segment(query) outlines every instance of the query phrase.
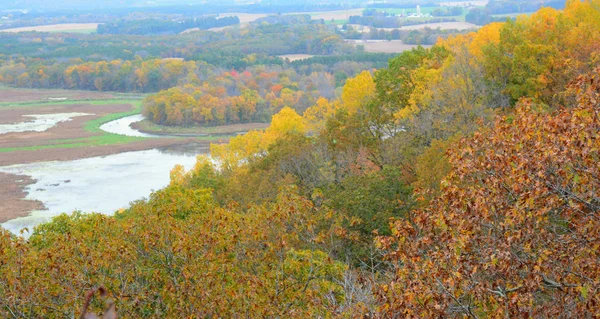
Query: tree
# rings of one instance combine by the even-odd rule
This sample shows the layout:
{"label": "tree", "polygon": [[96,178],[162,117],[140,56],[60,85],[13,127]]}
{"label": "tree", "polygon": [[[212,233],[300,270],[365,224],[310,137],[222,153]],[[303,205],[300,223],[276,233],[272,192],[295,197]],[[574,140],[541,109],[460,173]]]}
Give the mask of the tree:
{"label": "tree", "polygon": [[425,209],[414,212],[392,224],[393,236],[380,240],[381,247],[390,251],[387,257],[397,265],[394,280],[380,287],[378,294],[381,305],[382,316],[401,314],[406,317],[591,317],[599,316],[599,295],[593,292],[600,289],[597,279],[600,275],[600,252],[598,248],[600,200],[597,190],[600,186],[600,142],[597,137],[600,126],[598,99],[600,95],[600,68],[589,76],[580,78],[570,90],[578,93],[578,103],[570,108],[562,108],[551,114],[534,111],[526,100],[518,106],[514,117],[497,119],[495,128],[462,141],[459,148],[450,152],[451,172],[442,184],[442,193]]}

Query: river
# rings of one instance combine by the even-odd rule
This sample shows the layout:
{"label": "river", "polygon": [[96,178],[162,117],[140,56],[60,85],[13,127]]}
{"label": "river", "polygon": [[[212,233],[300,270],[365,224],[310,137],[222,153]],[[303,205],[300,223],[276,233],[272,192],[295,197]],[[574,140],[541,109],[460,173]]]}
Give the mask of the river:
{"label": "river", "polygon": [[[60,161],[22,164],[0,167],[0,172],[29,176],[37,181],[25,189],[28,194],[26,199],[41,201],[47,209],[32,212],[29,216],[8,221],[0,226],[16,234],[25,227],[31,229],[36,225],[49,221],[52,217],[65,212],[69,213],[78,210],[86,212],[97,212],[105,214],[112,214],[117,210],[128,206],[130,202],[147,197],[155,190],[168,186],[170,170],[177,164],[183,165],[188,170],[192,168],[196,160],[196,155],[209,153],[208,147],[196,144],[175,147],[123,153],[113,155],[68,161]],[[126,117],[106,124],[101,127],[112,133],[134,136],[145,133],[137,132],[129,125],[142,117]]]}

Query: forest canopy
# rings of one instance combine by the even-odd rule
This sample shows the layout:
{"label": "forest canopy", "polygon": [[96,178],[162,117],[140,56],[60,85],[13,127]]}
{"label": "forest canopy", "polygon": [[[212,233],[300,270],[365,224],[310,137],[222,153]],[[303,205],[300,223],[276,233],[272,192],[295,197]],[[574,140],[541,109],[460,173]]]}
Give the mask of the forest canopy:
{"label": "forest canopy", "polygon": [[[228,143],[211,145],[211,157],[199,156],[193,170],[177,166],[171,172],[170,184],[111,216],[79,213],[62,215],[35,228],[28,240],[0,229],[0,314],[6,317],[77,317],[86,291],[96,286],[105,287],[122,317],[279,317],[484,318],[507,317],[557,318],[594,318],[600,316],[600,136],[600,0],[570,0],[563,11],[549,8],[503,23],[491,23],[472,33],[451,37],[428,49],[420,47],[393,57],[385,68],[355,72],[335,93],[335,77],[311,72],[305,80],[294,81],[294,73],[258,66],[246,71],[230,70],[210,74],[218,85],[191,82],[148,96],[146,113],[159,122],[195,121],[203,124],[221,120],[246,121],[268,109],[273,112],[270,127],[230,138]],[[185,70],[191,61],[171,62]],[[91,307],[98,311],[103,305],[96,300]]]}

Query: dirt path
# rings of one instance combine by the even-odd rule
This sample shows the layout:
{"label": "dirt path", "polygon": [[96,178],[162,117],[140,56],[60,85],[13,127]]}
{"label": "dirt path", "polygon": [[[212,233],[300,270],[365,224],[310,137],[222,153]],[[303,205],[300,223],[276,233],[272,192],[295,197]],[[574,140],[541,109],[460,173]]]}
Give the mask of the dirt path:
{"label": "dirt path", "polygon": [[28,185],[32,184],[36,181],[27,176],[0,173],[0,194],[0,223],[2,223],[15,218],[27,216],[31,211],[45,209],[42,203],[38,201],[25,200],[26,193],[23,189]]}

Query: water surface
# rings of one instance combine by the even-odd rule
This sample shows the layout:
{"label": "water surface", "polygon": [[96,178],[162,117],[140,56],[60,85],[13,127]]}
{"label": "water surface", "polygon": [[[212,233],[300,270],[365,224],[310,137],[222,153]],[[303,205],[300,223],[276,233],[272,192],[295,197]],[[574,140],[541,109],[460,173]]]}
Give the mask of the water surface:
{"label": "water surface", "polygon": [[192,168],[195,163],[195,155],[202,153],[208,154],[208,150],[197,147],[190,146],[182,151],[176,149],[137,151],[70,161],[59,161],[15,165],[0,167],[0,172],[29,176],[38,181],[24,189],[28,192],[27,199],[39,200],[46,206],[48,210],[33,211],[30,216],[12,220],[0,225],[15,234],[25,227],[31,228],[36,225],[48,221],[53,217],[64,212],[68,213],[78,210],[86,212],[97,212],[107,214],[112,214],[117,210],[128,206],[131,201],[147,197],[154,190],[160,189],[168,185],[170,171],[176,164],[181,164],[188,170]]}
{"label": "water surface", "polygon": [[57,125],[58,123],[70,121],[75,117],[91,115],[94,114],[82,113],[57,113],[53,114],[29,115],[22,115],[25,117],[29,117],[34,119],[31,121],[23,122],[11,124],[0,124],[0,134],[15,133],[25,132],[29,131],[38,132],[42,132],[47,130]]}
{"label": "water surface", "polygon": [[162,136],[144,133],[132,128],[131,124],[142,121],[145,117],[141,114],[135,114],[137,115],[128,116],[104,124],[99,128],[102,130],[110,133],[128,136],[139,137],[160,137]]}

